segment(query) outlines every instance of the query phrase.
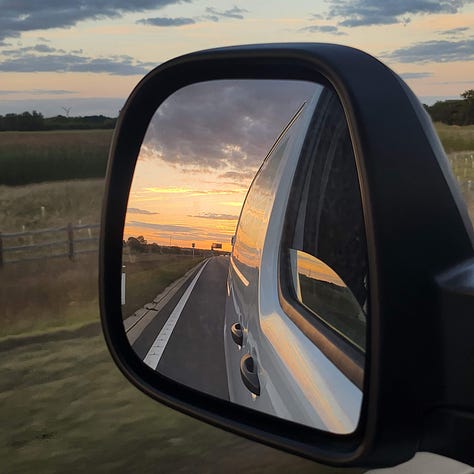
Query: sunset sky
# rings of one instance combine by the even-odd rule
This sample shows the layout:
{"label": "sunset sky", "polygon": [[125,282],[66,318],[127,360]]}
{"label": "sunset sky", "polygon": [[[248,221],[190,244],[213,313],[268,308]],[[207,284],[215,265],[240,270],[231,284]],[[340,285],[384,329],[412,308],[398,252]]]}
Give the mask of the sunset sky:
{"label": "sunset sky", "polygon": [[242,204],[251,181],[273,143],[287,123],[304,102],[309,100],[320,87],[312,83],[292,81],[246,81],[216,81],[192,85],[176,92],[161,105],[151,122],[138,160],[128,204],[125,237],[144,235],[146,241],[189,248],[194,241],[196,248],[210,249],[213,243],[222,244],[222,250],[229,251]]}
{"label": "sunset sky", "polygon": [[40,0],[0,0],[0,114],[36,109],[48,116],[64,113],[62,107],[71,107],[70,115],[101,114],[116,116],[126,97],[140,78],[154,66],[177,55],[200,49],[218,46],[259,42],[309,41],[341,43],[363,49],[379,58],[404,77],[423,102],[432,103],[436,98],[458,97],[459,93],[474,85],[474,2],[470,0],[396,0],[390,1],[368,0],[253,1],[161,0],[78,0],[74,1]]}

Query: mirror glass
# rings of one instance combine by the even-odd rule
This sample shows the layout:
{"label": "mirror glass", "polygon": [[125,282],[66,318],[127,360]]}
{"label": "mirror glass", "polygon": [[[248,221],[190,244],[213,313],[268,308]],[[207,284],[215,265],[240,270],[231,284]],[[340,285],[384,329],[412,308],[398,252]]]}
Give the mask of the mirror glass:
{"label": "mirror glass", "polygon": [[[277,289],[285,284],[297,304],[309,311],[338,338],[363,360],[365,353],[365,324],[367,309],[353,295],[350,282],[343,282],[344,271],[307,253],[304,245],[282,248],[283,236],[289,229],[307,228],[312,214],[305,200],[305,226],[291,222],[292,209],[301,206],[304,185],[296,186],[295,178],[307,164],[308,148],[319,150],[319,160],[326,160],[341,141],[340,130],[348,135],[346,124],[333,129],[335,94],[325,86],[310,82],[270,80],[221,80],[193,84],[177,91],[163,102],[151,120],[139,155],[130,192],[123,241],[122,304],[123,323],[130,345],[146,365],[171,379],[213,396],[285,419],[335,433],[351,433],[357,427],[362,399],[361,386],[317,344],[284,312]],[[279,266],[289,256],[293,277],[284,279]],[[350,200],[359,187],[356,174],[351,176]],[[353,154],[349,151],[344,158],[355,169]],[[366,278],[366,266],[361,266],[359,280]],[[342,194],[347,187],[347,178],[341,189]],[[314,147],[315,142],[330,145]],[[337,119],[346,122],[343,114]],[[347,334],[340,335],[341,326]]]}

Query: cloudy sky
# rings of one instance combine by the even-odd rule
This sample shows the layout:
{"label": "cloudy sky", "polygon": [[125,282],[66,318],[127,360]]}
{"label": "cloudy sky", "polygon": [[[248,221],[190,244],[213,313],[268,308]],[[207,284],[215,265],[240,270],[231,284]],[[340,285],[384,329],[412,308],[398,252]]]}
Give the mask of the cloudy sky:
{"label": "cloudy sky", "polygon": [[143,235],[148,241],[166,245],[175,245],[189,248],[194,241],[196,248],[209,249],[213,243],[220,243],[225,251],[231,251],[231,238],[234,233],[242,204],[251,181],[275,140],[292,117],[304,103],[319,95],[322,87],[316,84],[298,81],[230,81],[226,80],[195,84],[179,90],[162,104],[151,121],[138,159],[128,205],[125,233],[125,237]]}
{"label": "cloudy sky", "polygon": [[173,57],[194,50],[218,46],[259,42],[308,41],[341,43],[362,49],[376,56],[403,76],[423,102],[430,103],[439,98],[457,97],[459,93],[474,86],[474,0],[322,0],[296,1],[276,0],[264,2],[247,1],[167,0],[61,0],[0,0],[0,114],[36,109],[48,116],[63,113],[62,107],[71,107],[71,115],[102,113],[115,116],[132,88],[143,75],[156,65]]}

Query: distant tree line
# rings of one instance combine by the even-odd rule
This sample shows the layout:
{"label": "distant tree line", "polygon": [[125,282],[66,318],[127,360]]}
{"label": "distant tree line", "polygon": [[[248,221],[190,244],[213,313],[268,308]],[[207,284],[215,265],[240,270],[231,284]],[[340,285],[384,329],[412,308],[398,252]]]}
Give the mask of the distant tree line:
{"label": "distant tree line", "polygon": [[112,118],[101,115],[97,115],[74,117],[68,117],[61,115],[46,118],[40,113],[36,111],[30,112],[26,111],[19,114],[11,113],[4,115],[0,115],[0,131],[36,131],[59,130],[77,130],[100,129],[114,129],[117,118]]}
{"label": "distant tree line", "polygon": [[[142,235],[135,237],[130,237],[125,241],[123,241],[123,247],[128,249],[129,252],[133,254],[155,253],[162,254],[185,255],[192,255],[193,252],[191,248],[184,248],[177,246],[171,246],[159,245],[156,243],[149,243]],[[209,256],[217,254],[226,254],[227,252],[221,250],[217,250],[195,249],[194,255],[199,256]]]}
{"label": "distant tree line", "polygon": [[159,245],[155,243],[149,243],[141,235],[137,237],[129,237],[127,241],[122,243],[134,254],[145,253],[175,254],[179,255],[191,253],[191,249],[187,249],[181,248],[177,246],[165,246]]}
{"label": "distant tree line", "polygon": [[434,122],[442,122],[451,125],[470,125],[474,124],[474,89],[470,89],[461,94],[462,99],[456,100],[439,101],[431,106],[424,105]]}

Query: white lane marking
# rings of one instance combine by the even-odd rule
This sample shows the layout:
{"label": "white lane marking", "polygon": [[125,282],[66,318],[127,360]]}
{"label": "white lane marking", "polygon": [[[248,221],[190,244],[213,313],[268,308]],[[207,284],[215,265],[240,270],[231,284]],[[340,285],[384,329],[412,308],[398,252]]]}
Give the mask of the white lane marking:
{"label": "white lane marking", "polygon": [[153,369],[156,369],[172,333],[184,307],[198,279],[209,261],[207,260],[192,281],[173,310],[148,352],[143,361],[146,364]]}

